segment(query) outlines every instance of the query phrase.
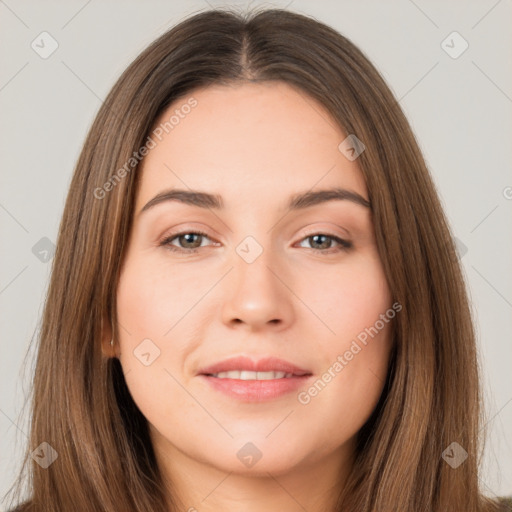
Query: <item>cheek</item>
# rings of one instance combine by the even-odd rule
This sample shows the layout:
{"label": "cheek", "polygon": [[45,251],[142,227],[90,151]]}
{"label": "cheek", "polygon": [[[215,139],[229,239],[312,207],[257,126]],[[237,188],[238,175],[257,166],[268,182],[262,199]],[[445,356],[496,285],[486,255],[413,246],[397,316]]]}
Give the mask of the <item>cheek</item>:
{"label": "cheek", "polygon": [[[392,299],[380,262],[375,255],[371,255],[350,266],[350,270],[331,272],[329,283],[321,293],[317,290],[311,297],[323,322],[329,327],[316,343],[317,353],[322,354],[323,370],[313,387],[306,389],[300,401],[314,414],[322,415],[326,419],[325,428],[337,439],[340,434],[336,429],[341,416],[346,429],[357,431],[371,414],[380,396],[386,377],[391,346],[392,323],[396,314],[392,306]],[[326,276],[320,276],[319,282],[326,282]]]}
{"label": "cheek", "polygon": [[123,268],[119,281],[117,291],[117,310],[119,322],[123,326],[131,333],[134,326],[142,327],[150,320],[157,303],[154,296],[154,292],[151,288],[148,274],[141,272],[140,266],[137,261],[128,257]]}
{"label": "cheek", "polygon": [[119,325],[119,343],[120,351],[119,358],[123,368],[130,391],[141,397],[153,395],[155,389],[161,389],[161,382],[158,386],[154,379],[164,368],[166,355],[162,342],[164,333],[172,328],[169,299],[162,296],[165,290],[169,293],[168,287],[162,285],[161,280],[143,263],[142,258],[128,257],[120,277],[117,290],[117,314]]}
{"label": "cheek", "polygon": [[[313,305],[312,309],[325,324],[325,336],[322,336],[322,342],[325,346],[338,350],[342,349],[361,333],[370,328],[379,320],[381,314],[385,314],[392,304],[388,285],[379,259],[375,254],[371,253],[353,260],[350,265],[325,270],[321,273],[315,272],[315,287],[309,286],[308,301]],[[332,343],[324,343],[331,338]]]}
{"label": "cheek", "polygon": [[156,337],[161,338],[176,322],[175,318],[183,309],[183,292],[180,288],[180,282],[179,277],[173,275],[173,268],[165,268],[144,262],[142,258],[133,257],[127,260],[119,281],[117,295],[117,305],[119,321],[129,332],[135,332],[137,337]]}
{"label": "cheek", "polygon": [[182,358],[182,348],[179,343],[174,343],[172,351],[167,350],[165,345],[171,334],[165,335],[185,313],[184,305],[176,300],[180,295],[179,287],[175,286],[176,277],[160,266],[148,264],[143,257],[128,256],[119,280],[117,291],[117,313],[120,326],[120,359],[127,386],[135,402],[145,417],[157,423],[165,422],[169,429],[175,429],[181,424],[180,415],[176,415],[176,411],[184,411],[190,408],[190,399],[181,389],[173,377],[180,379],[178,371]]}
{"label": "cheek", "polygon": [[311,415],[323,418],[323,425],[317,424],[318,432],[324,439],[331,439],[334,446],[355,435],[366,422],[376,407],[384,386],[388,367],[390,348],[388,326],[376,335],[368,337],[365,345],[357,340],[346,343],[339,351],[331,354],[331,363],[324,373],[300,396],[301,402]]}
{"label": "cheek", "polygon": [[[176,385],[169,374],[177,376],[182,372],[183,362],[188,354],[195,346],[197,324],[196,319],[202,303],[198,304],[200,298],[206,294],[211,285],[211,274],[207,273],[202,274],[185,272],[182,266],[169,264],[164,258],[148,258],[142,253],[128,255],[119,280],[117,291],[117,313],[119,324],[120,361],[126,374],[131,371],[130,377],[136,393],[142,396],[145,392],[155,396],[155,390],[163,390],[162,383]],[[145,367],[143,358],[150,364]],[[140,383],[135,384],[135,379],[140,379]]]}

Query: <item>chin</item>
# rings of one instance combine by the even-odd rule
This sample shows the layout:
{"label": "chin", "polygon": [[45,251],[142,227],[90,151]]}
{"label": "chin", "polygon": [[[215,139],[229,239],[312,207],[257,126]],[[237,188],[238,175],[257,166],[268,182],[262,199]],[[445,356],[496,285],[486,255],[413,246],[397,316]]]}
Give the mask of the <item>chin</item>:
{"label": "chin", "polygon": [[298,448],[305,445],[297,442],[297,450],[294,446],[289,446],[284,451],[282,444],[276,439],[275,443],[261,435],[257,437],[253,437],[245,435],[242,439],[229,440],[228,446],[222,447],[214,451],[219,452],[218,456],[209,454],[208,463],[225,472],[232,472],[236,474],[268,477],[268,472],[273,475],[286,474],[298,465],[306,458],[306,454],[299,453]]}

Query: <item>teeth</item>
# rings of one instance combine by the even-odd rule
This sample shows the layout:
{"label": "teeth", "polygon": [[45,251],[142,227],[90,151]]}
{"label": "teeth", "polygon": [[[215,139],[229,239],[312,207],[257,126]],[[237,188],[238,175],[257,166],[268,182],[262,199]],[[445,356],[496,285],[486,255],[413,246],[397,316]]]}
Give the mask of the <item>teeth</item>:
{"label": "teeth", "polygon": [[294,375],[291,373],[287,373],[279,371],[258,372],[248,371],[227,371],[214,374],[210,375],[217,378],[225,379],[252,380],[269,380],[276,379],[289,378]]}

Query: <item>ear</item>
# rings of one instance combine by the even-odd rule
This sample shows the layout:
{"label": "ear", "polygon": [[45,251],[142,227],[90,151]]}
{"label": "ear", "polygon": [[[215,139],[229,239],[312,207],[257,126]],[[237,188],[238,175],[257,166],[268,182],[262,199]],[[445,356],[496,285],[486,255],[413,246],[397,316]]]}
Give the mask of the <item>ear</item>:
{"label": "ear", "polygon": [[105,314],[102,320],[101,337],[101,343],[102,353],[104,357],[109,358],[116,357],[115,351],[115,347],[110,344],[113,334],[110,320],[106,314]]}

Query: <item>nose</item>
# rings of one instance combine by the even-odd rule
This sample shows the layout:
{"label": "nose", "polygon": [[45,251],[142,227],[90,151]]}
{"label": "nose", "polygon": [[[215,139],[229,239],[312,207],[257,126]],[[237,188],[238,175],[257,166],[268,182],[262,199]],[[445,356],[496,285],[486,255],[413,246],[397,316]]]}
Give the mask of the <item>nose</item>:
{"label": "nose", "polygon": [[234,267],[225,280],[223,291],[222,321],[230,327],[240,325],[251,331],[256,331],[270,327],[275,330],[282,330],[289,326],[293,319],[294,312],[293,303],[293,286],[291,274],[287,272],[270,250],[264,250],[260,256],[250,264],[237,254],[234,255],[233,262]]}

